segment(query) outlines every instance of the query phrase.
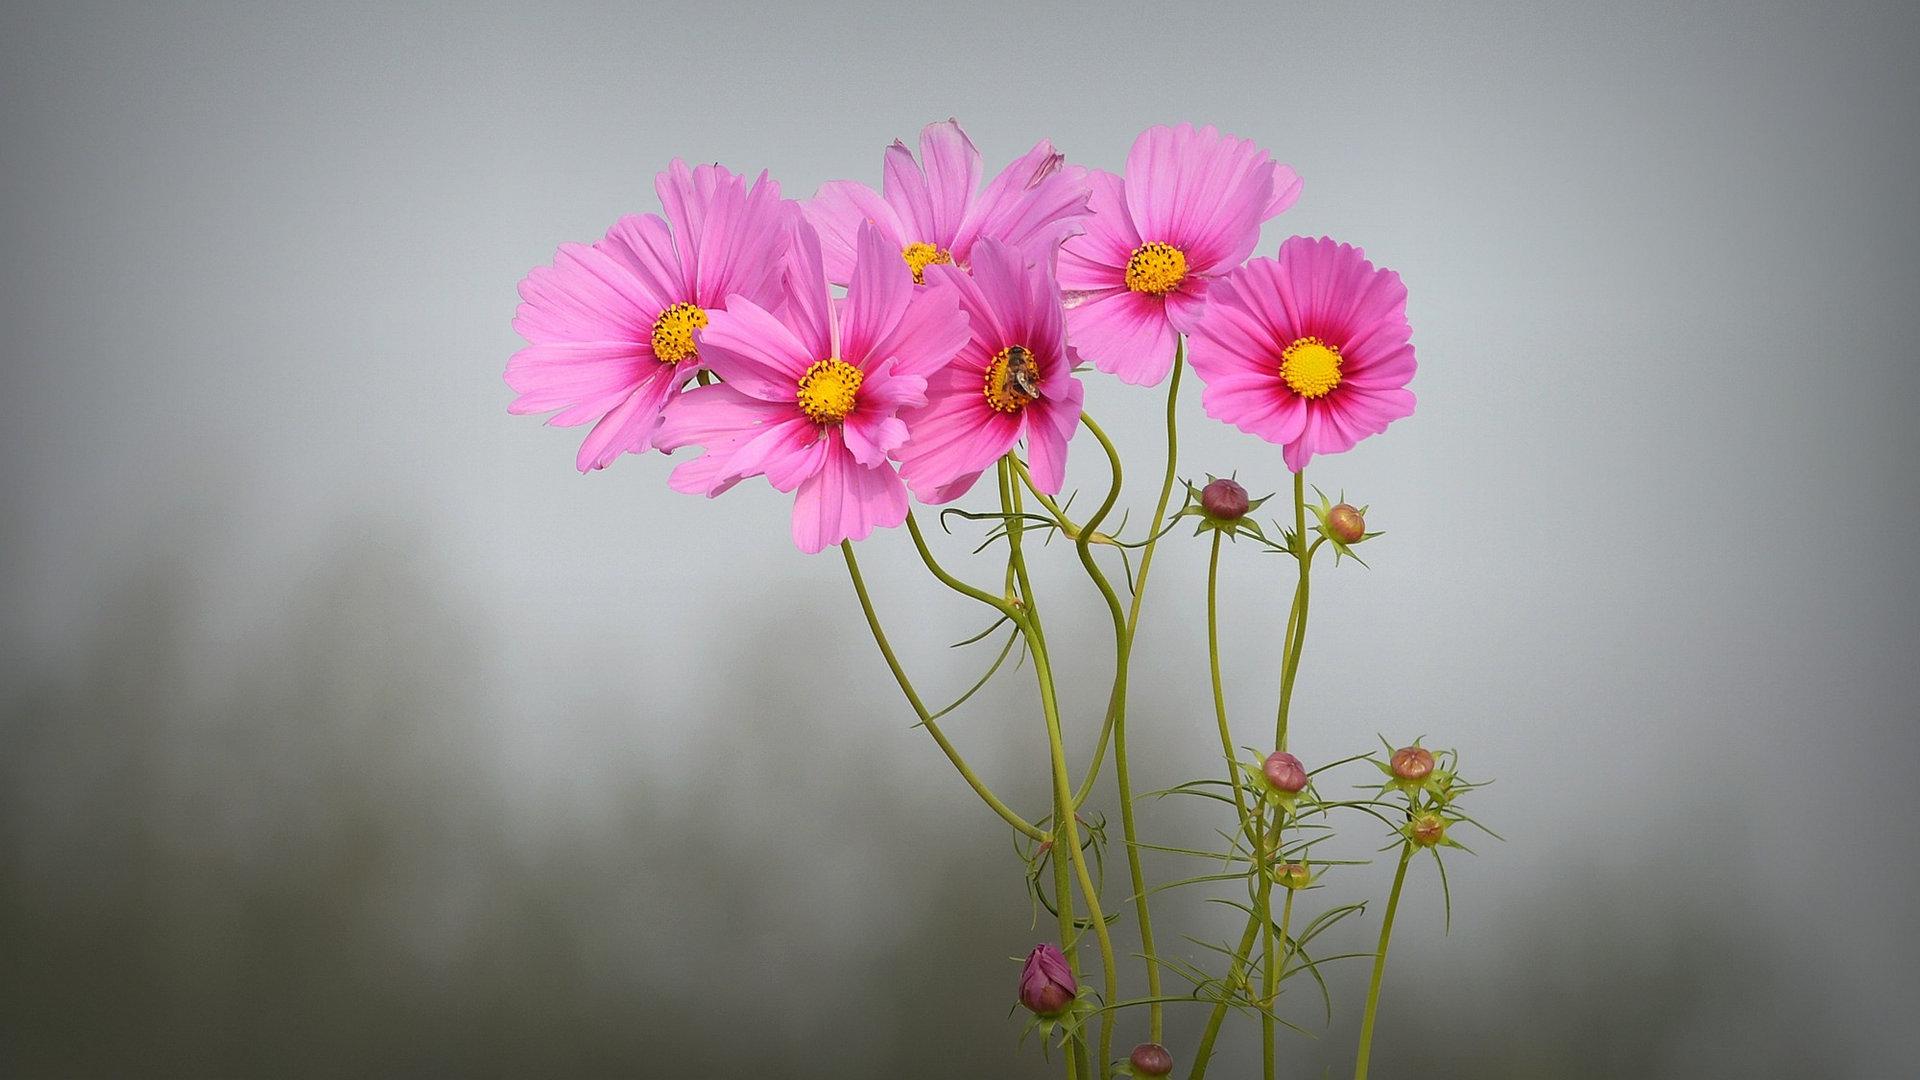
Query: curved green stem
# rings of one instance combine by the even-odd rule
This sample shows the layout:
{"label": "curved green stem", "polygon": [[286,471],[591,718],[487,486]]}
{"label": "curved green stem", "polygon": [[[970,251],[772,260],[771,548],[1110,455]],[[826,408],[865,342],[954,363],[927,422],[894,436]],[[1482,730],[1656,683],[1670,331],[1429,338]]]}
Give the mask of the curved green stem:
{"label": "curved green stem", "polygon": [[1242,978],[1242,963],[1254,945],[1261,921],[1257,916],[1249,919],[1241,940],[1230,963],[1226,983],[1222,988],[1220,998],[1210,1012],[1199,1043],[1196,1048],[1193,1064],[1189,1074],[1189,1080],[1200,1080],[1205,1074],[1234,988]]}
{"label": "curved green stem", "polygon": [[1402,851],[1383,918],[1381,930],[1367,996],[1356,1061],[1355,1080],[1365,1080],[1368,1073],[1380,991],[1398,901],[1400,897],[1408,865],[1414,850],[1412,842],[1403,842]]}
{"label": "curved green stem", "polygon": [[883,630],[867,589],[851,543],[844,540],[840,545],[859,602],[871,632],[889,668],[922,724],[967,783],[993,811],[1020,833],[1041,842],[1048,840],[1048,834],[1024,819],[999,799],[971,768],[954,745],[944,734],[912,684]]}
{"label": "curved green stem", "polygon": [[1017,610],[1003,598],[994,596],[959,579],[946,571],[938,562],[932,553],[914,515],[909,511],[906,521],[906,525],[917,550],[925,564],[935,577],[951,589],[994,608],[1011,619],[1017,619]]}
{"label": "curved green stem", "polygon": [[1293,491],[1295,518],[1294,550],[1298,564],[1298,577],[1283,657],[1282,677],[1277,715],[1275,745],[1278,750],[1286,749],[1290,704],[1305,634],[1309,597],[1311,555],[1318,545],[1308,546],[1305,533],[1304,469],[1293,476]]}
{"label": "curved green stem", "polygon": [[1242,830],[1251,845],[1256,842],[1254,822],[1242,788],[1229,723],[1229,715],[1224,695],[1220,659],[1218,617],[1218,580],[1219,558],[1222,545],[1222,533],[1215,531],[1212,543],[1209,563],[1207,593],[1207,624],[1210,674],[1218,730],[1227,772]]}
{"label": "curved green stem", "polygon": [[[1063,840],[1087,907],[1088,919],[1101,951],[1105,1001],[1118,1000],[1118,987],[1115,957],[1096,885],[1090,873],[1080,839],[1076,814],[1070,803],[1072,788],[1067,766],[1056,684],[1023,550],[1019,491],[1010,482],[1012,470],[1003,460],[1000,472],[1007,497],[1009,553],[1025,611],[1015,619],[1027,634],[1046,723],[1055,794],[1054,855],[1057,886],[1060,882],[1060,848]],[[1092,1059],[1095,1071],[1104,1078],[1110,1056],[1113,1021],[1112,1012],[1102,1012],[1097,1056]],[[1063,892],[1060,908],[1067,908]]]}

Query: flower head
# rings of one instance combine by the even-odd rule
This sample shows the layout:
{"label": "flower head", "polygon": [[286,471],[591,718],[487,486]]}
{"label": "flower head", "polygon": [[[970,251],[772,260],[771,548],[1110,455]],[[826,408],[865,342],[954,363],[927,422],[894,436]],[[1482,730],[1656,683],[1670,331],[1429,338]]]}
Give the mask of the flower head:
{"label": "flower head", "polygon": [[1245,486],[1230,478],[1214,478],[1202,488],[1200,494],[1200,504],[1208,516],[1223,521],[1238,520],[1247,514],[1252,504]]}
{"label": "flower head", "polygon": [[1174,1065],[1173,1058],[1163,1045],[1155,1043],[1144,1043],[1134,1047],[1129,1056],[1129,1063],[1135,1077],[1162,1077],[1171,1073]]}
{"label": "flower head", "polygon": [[931,292],[951,294],[968,318],[969,338],[950,363],[929,375],[926,405],[903,413],[910,436],[895,455],[915,496],[932,505],[964,495],[985,469],[1025,439],[1028,465],[1037,488],[1053,495],[1063,486],[1067,445],[1078,427],[1085,387],[1071,372],[1075,360],[1066,340],[1062,308],[1049,260],[1034,261],[1015,248],[984,239],[974,249],[971,275],[949,266],[932,266],[927,276]]}
{"label": "flower head", "polygon": [[1069,295],[1069,327],[1077,349],[1098,368],[1133,384],[1154,385],[1167,375],[1173,361],[1176,332],[1191,334],[1212,282],[1243,262],[1255,250],[1261,225],[1293,204],[1302,188],[1298,175],[1249,141],[1219,134],[1213,127],[1152,127],[1135,139],[1123,177],[1095,171],[1085,233],[1067,240],[1061,251],[1059,281]]}
{"label": "flower head", "polygon": [[1423,780],[1434,771],[1435,758],[1432,752],[1423,747],[1415,745],[1397,749],[1392,753],[1389,765],[1394,777],[1401,780],[1417,782]]}
{"label": "flower head", "polygon": [[1024,963],[1019,986],[1019,998],[1022,1005],[1037,1015],[1044,1017],[1058,1016],[1070,1006],[1079,991],[1077,981],[1062,952],[1052,943],[1042,943],[1031,950]]}
{"label": "flower head", "polygon": [[1309,778],[1302,762],[1295,755],[1282,751],[1277,751],[1266,758],[1263,764],[1263,772],[1267,780],[1275,789],[1288,794],[1298,793],[1307,786]]}
{"label": "flower head", "polygon": [[950,292],[915,291],[910,272],[874,229],[862,229],[859,256],[845,300],[832,301],[813,229],[801,224],[787,268],[785,293],[776,310],[737,297],[701,332],[700,345],[705,362],[724,381],[686,392],[661,425],[657,440],[663,449],[699,444],[706,453],[677,467],[669,481],[676,490],[718,495],[743,478],[763,474],[777,490],[796,492],[791,526],[795,543],[810,554],[843,540],[863,540],[874,528],[898,526],[907,514],[907,491],[887,456],[906,440],[906,428],[897,413],[925,402],[926,377],[964,345],[968,325]]}
{"label": "flower head", "polygon": [[596,423],[579,448],[576,465],[583,472],[608,466],[622,454],[649,450],[663,413],[703,364],[695,335],[735,296],[766,306],[778,301],[780,272],[798,210],[763,172],[750,188],[744,179],[715,164],[690,168],[676,159],[654,184],[666,216],[629,214],[593,245],[563,244],[551,266],[536,267],[520,284],[522,301],[513,324],[528,344],[508,362],[504,379],[518,394],[508,411],[526,415],[559,410],[548,423],[564,426]]}
{"label": "flower head", "polygon": [[1007,166],[981,191],[977,191],[982,173],[980,155],[956,120],[951,119],[922,128],[918,163],[906,145],[896,140],[885,152],[883,194],[855,181],[829,181],[803,209],[819,233],[828,278],[843,285],[851,278],[860,227],[870,223],[921,283],[930,267],[941,265],[971,266],[975,243],[988,238],[1022,250],[1035,259],[1049,257],[1062,238],[1080,230],[1079,220],[1088,213],[1085,170],[1069,166],[1046,139]]}
{"label": "flower head", "polygon": [[1324,238],[1293,237],[1280,246],[1278,259],[1255,259],[1216,284],[1194,334],[1190,354],[1193,367],[1206,384],[1202,399],[1207,414],[1281,446],[1287,466],[1297,473],[1314,455],[1344,451],[1414,410],[1415,398],[1406,387],[1416,368],[1405,311],[1406,292],[1397,272],[1375,268],[1359,249]]}

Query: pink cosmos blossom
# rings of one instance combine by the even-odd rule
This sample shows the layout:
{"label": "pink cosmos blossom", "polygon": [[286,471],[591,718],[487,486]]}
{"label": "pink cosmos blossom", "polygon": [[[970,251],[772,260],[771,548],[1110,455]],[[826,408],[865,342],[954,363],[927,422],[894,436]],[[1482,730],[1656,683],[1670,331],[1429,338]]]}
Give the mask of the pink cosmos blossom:
{"label": "pink cosmos blossom", "polygon": [[952,290],[915,290],[912,275],[888,240],[872,227],[861,230],[856,265],[845,300],[831,300],[816,231],[801,223],[788,263],[782,302],[773,308],[735,295],[699,335],[702,360],[723,382],[686,391],[663,421],[655,442],[665,450],[698,443],[706,453],[677,467],[669,482],[677,490],[716,496],[743,478],[763,474],[778,491],[796,491],[791,530],[795,543],[808,554],[903,522],[908,508],[907,490],[888,457],[908,436],[898,411],[924,403],[928,374],[947,362],[967,341],[967,322]]}
{"label": "pink cosmos blossom", "polygon": [[1053,943],[1041,943],[1031,950],[1023,965],[1019,987],[1019,999],[1021,1004],[1037,1015],[1044,1017],[1058,1016],[1066,1010],[1078,994],[1077,980],[1063,953]]}
{"label": "pink cosmos blossom", "polygon": [[1194,369],[1205,383],[1202,403],[1207,414],[1283,447],[1289,469],[1300,472],[1314,454],[1342,452],[1414,410],[1415,397],[1406,387],[1417,367],[1405,310],[1407,293],[1397,272],[1373,267],[1360,249],[1333,241],[1296,236],[1282,243],[1277,259],[1255,259],[1213,286],[1205,312],[1194,332],[1190,353]]}
{"label": "pink cosmos blossom", "polygon": [[608,467],[621,454],[647,451],[664,410],[701,366],[694,335],[733,295],[770,305],[780,293],[779,272],[798,209],[763,172],[753,185],[716,164],[689,167],[677,158],[654,182],[666,216],[626,215],[594,245],[562,244],[552,265],[534,268],[522,282],[514,329],[530,343],[509,360],[504,379],[518,394],[508,411],[520,415],[560,410],[548,422],[563,427],[596,422],[577,453],[581,472]]}
{"label": "pink cosmos blossom", "polygon": [[1302,183],[1292,167],[1274,162],[1252,142],[1183,124],[1150,128],[1136,139],[1127,160],[1125,178],[1096,170],[1092,177],[1092,197],[1084,234],[1068,239],[1060,252],[1059,281],[1068,296],[1068,326],[1076,348],[1099,369],[1135,385],[1156,385],[1172,368],[1177,333],[1191,333],[1211,283],[1243,262],[1256,246],[1261,225],[1296,202]]}
{"label": "pink cosmos blossom", "polygon": [[922,128],[920,162],[898,139],[885,151],[883,195],[853,180],[824,183],[813,200],[802,204],[807,217],[818,231],[829,279],[844,285],[852,274],[859,228],[869,222],[912,269],[914,281],[921,282],[928,265],[949,264],[970,267],[974,244],[991,238],[1024,250],[1036,258],[1050,253],[1064,237],[1080,231],[1079,219],[1087,213],[1086,169],[1064,165],[1064,157],[1045,139],[1007,166],[979,193],[981,157],[956,120],[951,119]]}
{"label": "pink cosmos blossom", "polygon": [[1024,438],[1035,485],[1048,494],[1057,494],[1063,484],[1067,444],[1077,429],[1085,388],[1070,372],[1076,361],[1065,339],[1064,314],[1049,258],[1034,264],[1017,249],[986,239],[975,247],[971,275],[949,266],[930,266],[927,276],[932,292],[952,292],[969,321],[971,335],[952,362],[930,374],[926,405],[903,413],[910,436],[895,455],[915,496],[927,504],[945,503],[965,493],[983,472]]}

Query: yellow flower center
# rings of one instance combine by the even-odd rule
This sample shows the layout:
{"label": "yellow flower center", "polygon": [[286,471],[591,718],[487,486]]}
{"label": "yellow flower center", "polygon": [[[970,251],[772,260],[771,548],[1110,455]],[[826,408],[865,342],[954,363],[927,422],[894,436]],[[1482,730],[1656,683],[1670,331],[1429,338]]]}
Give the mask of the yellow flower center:
{"label": "yellow flower center", "polygon": [[1016,413],[1038,398],[1039,371],[1031,353],[1022,346],[1015,345],[1000,350],[991,361],[984,378],[983,394],[990,407],[999,412],[1011,414]]}
{"label": "yellow flower center", "polygon": [[1324,397],[1341,382],[1340,367],[1342,358],[1338,348],[1316,337],[1306,336],[1295,340],[1283,350],[1278,372],[1288,387],[1301,396],[1312,399]]}
{"label": "yellow flower center", "polygon": [[1158,241],[1146,243],[1134,250],[1128,261],[1125,272],[1125,282],[1129,290],[1163,296],[1177,288],[1187,274],[1187,261],[1183,251],[1171,245]]}
{"label": "yellow flower center", "polygon": [[709,321],[705,311],[692,303],[680,302],[666,309],[655,322],[651,334],[651,344],[654,355],[662,363],[676,363],[695,355],[694,331],[707,326]]}
{"label": "yellow flower center", "polygon": [[858,368],[835,357],[812,363],[798,381],[797,400],[803,412],[814,422],[823,424],[840,422],[854,407],[864,375]]}
{"label": "yellow flower center", "polygon": [[901,254],[903,259],[911,269],[914,280],[917,284],[924,284],[924,272],[927,266],[934,264],[952,264],[952,258],[949,252],[932,244],[923,242],[912,242],[903,247]]}

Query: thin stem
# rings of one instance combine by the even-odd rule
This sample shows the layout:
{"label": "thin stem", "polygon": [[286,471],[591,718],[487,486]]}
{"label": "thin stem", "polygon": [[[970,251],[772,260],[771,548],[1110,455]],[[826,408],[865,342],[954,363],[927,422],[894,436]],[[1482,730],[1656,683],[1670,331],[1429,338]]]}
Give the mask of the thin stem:
{"label": "thin stem", "polygon": [[1298,578],[1283,659],[1282,677],[1277,716],[1275,744],[1277,749],[1284,750],[1287,743],[1290,704],[1305,634],[1309,600],[1310,568],[1313,548],[1308,545],[1305,534],[1304,469],[1293,477],[1295,522],[1294,549],[1298,564]]}
{"label": "thin stem", "polygon": [[[1007,499],[1009,553],[1025,611],[1015,620],[1027,634],[1047,728],[1055,796],[1054,848],[1057,887],[1062,884],[1060,846],[1063,838],[1087,908],[1088,919],[1101,951],[1105,1001],[1118,1000],[1118,984],[1114,953],[1099,896],[1080,843],[1077,816],[1070,804],[1072,786],[1068,771],[1055,681],[1023,550],[1019,490],[1009,482],[1012,469],[1003,461],[1000,469]],[[1113,1014],[1103,1010],[1097,1056],[1093,1060],[1095,1070],[1104,1078],[1110,1056]],[[1061,910],[1068,908],[1062,893]]]}
{"label": "thin stem", "polygon": [[1404,841],[1400,858],[1385,911],[1367,996],[1356,1061],[1355,1080],[1365,1080],[1368,1072],[1380,991],[1397,907],[1409,862],[1414,850],[1414,844]]}
{"label": "thin stem", "polygon": [[1230,965],[1225,985],[1222,989],[1221,997],[1211,1010],[1195,1053],[1194,1061],[1188,1080],[1200,1080],[1205,1074],[1222,1023],[1229,1005],[1230,996],[1241,977],[1243,959],[1248,955],[1254,944],[1261,919],[1250,918]]}
{"label": "thin stem", "polygon": [[1255,842],[1254,825],[1239,779],[1239,772],[1229,724],[1229,716],[1224,694],[1220,660],[1218,617],[1218,579],[1219,557],[1222,545],[1222,534],[1216,530],[1212,543],[1209,563],[1207,593],[1207,624],[1210,674],[1217,724],[1227,773],[1242,830],[1247,836],[1250,843]]}
{"label": "thin stem", "polygon": [[940,565],[932,553],[914,515],[909,511],[906,522],[911,537],[924,563],[937,579],[955,591],[986,604],[1012,619],[1017,619],[1016,609],[1003,598],[996,597],[953,576]]}
{"label": "thin stem", "polygon": [[840,545],[859,602],[871,632],[889,668],[922,724],[964,779],[990,808],[1016,830],[1029,837],[1042,842],[1048,839],[1048,834],[1024,819],[999,799],[971,768],[954,745],[944,734],[912,684],[883,630],[869,595],[851,543],[844,540]]}

